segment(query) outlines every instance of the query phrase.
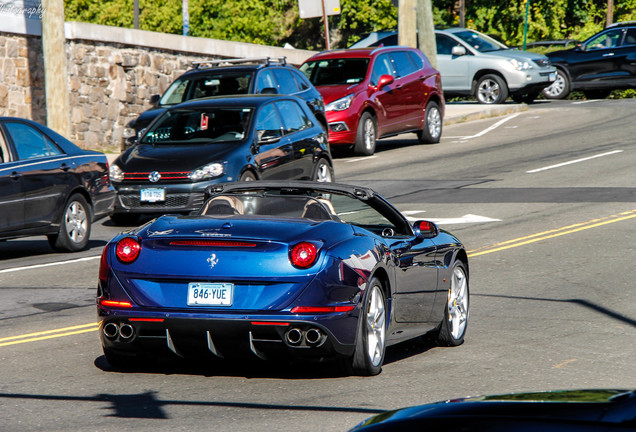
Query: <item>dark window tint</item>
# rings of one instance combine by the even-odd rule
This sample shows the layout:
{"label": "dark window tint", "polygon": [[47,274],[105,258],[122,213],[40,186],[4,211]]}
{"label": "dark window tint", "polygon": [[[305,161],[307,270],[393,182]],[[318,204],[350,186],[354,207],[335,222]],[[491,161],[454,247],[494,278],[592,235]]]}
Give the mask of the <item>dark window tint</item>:
{"label": "dark window tint", "polygon": [[371,85],[377,85],[379,78],[383,75],[390,75],[395,76],[393,71],[393,67],[388,54],[381,54],[376,60],[373,67],[371,79]]}
{"label": "dark window tint", "polygon": [[21,123],[16,123],[8,122],[5,125],[17,151],[18,158],[21,160],[42,157],[59,155],[63,152],[51,141],[36,129],[28,125]]}
{"label": "dark window tint", "polygon": [[298,87],[302,90],[306,90],[310,88],[311,86],[309,82],[305,76],[301,73],[301,72],[293,70],[295,71],[291,71],[291,72],[297,83]]}
{"label": "dark window tint", "polygon": [[278,85],[280,94],[291,94],[298,93],[299,89],[290,71],[283,69],[274,69],[273,72]]}
{"label": "dark window tint", "polygon": [[623,45],[636,45],[636,28],[628,28],[627,30],[626,28],[626,33]]}
{"label": "dark window tint", "polygon": [[256,94],[260,94],[264,89],[268,88],[272,88],[276,89],[276,83],[273,76],[271,70],[264,70],[259,72],[257,77],[255,91]]}
{"label": "dark window tint", "polygon": [[286,134],[292,133],[306,128],[310,126],[309,121],[298,105],[298,104],[292,101],[281,101],[276,103],[276,105],[280,113],[283,120],[284,128]]}
{"label": "dark window tint", "polygon": [[256,123],[257,140],[268,139],[282,136],[282,124],[274,106],[275,105],[271,103],[262,107],[258,115]]}
{"label": "dark window tint", "polygon": [[415,72],[415,67],[411,62],[407,53],[408,52],[393,52],[389,55],[393,61],[398,77],[403,77]]}
{"label": "dark window tint", "polygon": [[441,34],[436,34],[436,42],[437,54],[450,55],[452,54],[452,48],[456,45],[460,45],[456,41],[449,37],[445,35]]}
{"label": "dark window tint", "polygon": [[623,29],[613,29],[602,33],[588,40],[585,45],[587,50],[593,50],[613,48],[619,45],[621,40]]}
{"label": "dark window tint", "polygon": [[364,80],[367,73],[369,58],[336,58],[307,62],[301,66],[301,70],[315,86],[352,84],[356,84]]}
{"label": "dark window tint", "polygon": [[420,56],[413,52],[408,52],[409,57],[415,66],[416,70],[420,70],[424,68],[424,61]]}
{"label": "dark window tint", "polygon": [[188,100],[206,97],[223,95],[244,94],[248,93],[253,74],[250,72],[233,72],[229,71],[219,72],[210,71],[204,75],[198,74],[180,78],[173,83],[166,91],[160,100],[159,104],[163,106],[168,106],[177,104]]}

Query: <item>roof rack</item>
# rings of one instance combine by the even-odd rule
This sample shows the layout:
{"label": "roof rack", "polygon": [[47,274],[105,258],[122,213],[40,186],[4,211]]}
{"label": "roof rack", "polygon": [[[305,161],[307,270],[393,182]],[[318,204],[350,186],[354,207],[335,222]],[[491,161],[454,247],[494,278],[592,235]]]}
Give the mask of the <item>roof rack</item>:
{"label": "roof rack", "polygon": [[200,69],[231,65],[244,64],[264,64],[268,66],[273,63],[276,63],[282,65],[286,65],[286,57],[261,57],[259,58],[247,58],[225,59],[202,61],[198,61],[192,63],[195,69]]}

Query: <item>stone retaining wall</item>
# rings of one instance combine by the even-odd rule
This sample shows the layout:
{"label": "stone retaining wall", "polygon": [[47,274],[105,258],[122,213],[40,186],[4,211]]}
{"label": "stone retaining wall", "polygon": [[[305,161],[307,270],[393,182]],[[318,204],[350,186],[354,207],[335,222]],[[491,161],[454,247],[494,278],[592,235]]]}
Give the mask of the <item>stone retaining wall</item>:
{"label": "stone retaining wall", "polygon": [[[124,126],[134,117],[151,106],[148,102],[151,95],[162,93],[173,80],[190,68],[193,61],[235,57],[240,58],[262,56],[287,56],[290,63],[299,64],[313,52],[180,36],[78,23],[65,23],[68,81],[70,98],[71,140],[82,148],[104,151],[118,151]],[[0,116],[14,116],[28,118],[46,125],[46,109],[44,87],[44,73],[40,35],[16,34],[0,32]]]}

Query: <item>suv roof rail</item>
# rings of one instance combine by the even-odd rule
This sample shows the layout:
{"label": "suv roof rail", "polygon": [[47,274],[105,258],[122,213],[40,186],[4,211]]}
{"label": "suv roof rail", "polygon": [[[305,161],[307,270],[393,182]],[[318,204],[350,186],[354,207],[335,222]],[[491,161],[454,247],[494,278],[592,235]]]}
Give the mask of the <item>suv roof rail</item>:
{"label": "suv roof rail", "polygon": [[636,25],[636,21],[621,21],[610,24],[606,28],[618,27],[625,26],[632,26]]}
{"label": "suv roof rail", "polygon": [[202,69],[215,67],[222,66],[244,64],[264,64],[268,66],[273,63],[276,63],[282,65],[286,65],[286,57],[282,56],[283,57],[270,57],[248,58],[225,59],[201,61],[194,62],[192,63],[195,69]]}

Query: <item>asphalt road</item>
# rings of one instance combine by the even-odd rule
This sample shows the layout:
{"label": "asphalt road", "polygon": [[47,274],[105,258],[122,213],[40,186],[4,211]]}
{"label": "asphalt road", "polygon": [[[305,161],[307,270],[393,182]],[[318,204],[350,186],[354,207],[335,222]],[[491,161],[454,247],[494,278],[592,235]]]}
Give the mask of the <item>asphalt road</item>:
{"label": "asphalt road", "polygon": [[345,431],[375,412],[467,395],[574,388],[636,388],[636,297],[634,286],[636,207],[636,127],[633,122],[636,100],[607,100],[583,102],[558,101],[533,104],[529,110],[501,117],[446,126],[440,145],[417,145],[414,134],[383,141],[372,158],[338,157],[335,166],[338,181],[372,186],[413,218],[434,220],[461,238],[470,252],[471,282],[471,313],[466,343],[458,348],[439,348],[423,342],[410,342],[389,348],[382,374],[368,378],[342,376],[329,365],[297,365],[292,367],[255,363],[208,365],[175,364],[164,367],[125,373],[110,371],[101,353],[95,325],[94,293],[101,247],[119,229],[103,221],[95,225],[90,250],[70,255],[52,253],[44,238],[0,242],[0,431],[110,431],[205,430],[228,431],[298,430]]}

